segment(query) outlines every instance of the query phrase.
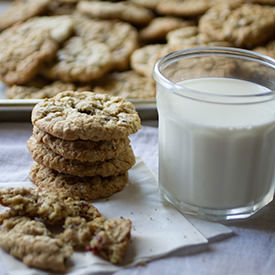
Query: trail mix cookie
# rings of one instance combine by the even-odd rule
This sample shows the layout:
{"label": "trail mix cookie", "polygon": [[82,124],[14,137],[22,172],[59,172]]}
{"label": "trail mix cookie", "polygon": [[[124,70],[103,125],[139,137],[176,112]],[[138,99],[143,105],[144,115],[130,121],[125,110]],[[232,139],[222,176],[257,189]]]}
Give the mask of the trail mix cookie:
{"label": "trail mix cookie", "polygon": [[87,201],[99,199],[111,196],[113,194],[120,191],[124,188],[128,181],[127,172],[123,174],[117,176],[103,177],[98,176],[92,177],[80,177],[64,174],[59,173],[54,170],[38,164],[34,162],[31,169],[30,173],[30,177],[34,184],[40,188],[54,192],[61,193],[65,195],[74,199],[87,200]]}
{"label": "trail mix cookie", "polygon": [[189,26],[191,27],[180,28],[172,31],[167,34],[167,40],[168,44],[179,50],[182,49],[190,48],[194,47],[213,46],[218,46],[229,47],[233,45],[229,42],[225,41],[219,41],[212,38],[208,35],[204,33],[200,33],[198,27],[196,26]]}
{"label": "trail mix cookie", "polygon": [[43,223],[32,220],[26,217],[17,217],[4,221],[0,231],[0,247],[15,257],[23,261],[27,266],[45,269],[50,269],[57,272],[65,272],[65,263],[70,258],[73,253],[72,246],[57,238],[53,238]]}
{"label": "trail mix cookie", "polygon": [[37,142],[35,138],[31,136],[27,143],[28,147],[33,159],[40,164],[57,171],[61,173],[73,175],[81,177],[90,176],[104,176],[102,177],[115,176],[125,173],[134,165],[135,161],[135,157],[132,150],[130,146],[126,147],[124,151],[116,158],[103,161],[86,162],[82,162],[77,160],[66,159],[60,155],[55,153],[49,149],[42,143]]}
{"label": "trail mix cookie", "polygon": [[132,103],[128,102],[121,98],[104,95],[100,95],[90,92],[74,92],[63,92],[52,98],[39,103],[35,106],[32,112],[32,123],[40,129],[54,136],[67,140],[77,140],[77,139],[98,141],[101,140],[107,140],[125,138],[129,135],[135,133],[141,128],[140,119]]}
{"label": "trail mix cookie", "polygon": [[130,22],[134,24],[145,24],[151,21],[154,16],[152,12],[149,10],[140,6],[138,6],[130,2],[112,2],[104,1],[106,2],[96,1],[80,1],[77,6],[77,10],[81,13],[86,14],[95,18],[108,19],[121,19],[119,20]]}
{"label": "trail mix cookie", "polygon": [[273,58],[275,58],[275,40],[273,40],[271,41],[264,46],[261,46],[254,49],[254,51],[267,55]]}
{"label": "trail mix cookie", "polygon": [[141,29],[140,34],[140,39],[144,41],[151,41],[162,40],[166,38],[167,33],[173,30],[184,27],[194,25],[194,22],[190,20],[185,20],[178,18],[174,17],[170,17],[166,16],[168,17],[158,17],[153,19],[145,28]]}
{"label": "trail mix cookie", "polygon": [[39,15],[44,12],[47,8],[51,1],[49,0],[39,0],[41,1],[33,0],[27,0],[23,1],[17,0],[18,1],[13,1],[13,2],[10,7],[9,7],[0,14],[0,30],[2,30],[15,24],[15,23],[19,23],[24,21],[32,17]]}
{"label": "trail mix cookie", "polygon": [[51,36],[49,30],[42,31],[31,26],[24,22],[23,24],[14,26],[6,30],[0,34],[0,78],[4,83],[9,85],[18,84],[23,84],[29,81],[36,74],[43,63],[54,58],[59,45]]}
{"label": "trail mix cookie", "polygon": [[275,15],[274,8],[270,7],[248,4],[238,5],[228,4],[219,5],[209,10],[200,20],[199,25],[200,31],[207,34],[213,38],[219,40],[225,40],[234,43],[234,46],[250,48],[261,44],[274,36],[275,28],[274,30]]}
{"label": "trail mix cookie", "polygon": [[109,159],[116,158],[129,146],[130,142],[129,138],[107,140],[101,140],[97,142],[86,140],[81,140],[69,141],[57,138],[41,130],[34,126],[33,129],[33,134],[36,140],[42,143],[54,152],[62,156],[67,159],[73,159],[78,160],[84,162],[104,161]]}
{"label": "trail mix cookie", "polygon": [[29,188],[8,188],[6,189],[0,189],[0,204],[10,208],[11,216],[26,216],[32,218],[38,218],[47,223],[52,224],[59,224],[64,222],[67,217],[82,217],[88,220],[92,220],[97,217],[101,216],[97,209],[91,204],[82,200],[74,200],[61,193],[53,192],[48,192],[48,190]]}
{"label": "trail mix cookie", "polygon": [[111,68],[112,64],[111,54],[109,48],[105,44],[94,41],[87,41],[80,37],[72,37],[65,43],[64,47],[57,52],[57,58],[56,63],[51,64],[45,67],[40,72],[45,76],[52,79],[60,79],[64,81],[73,82],[71,81],[87,82],[97,78],[101,76],[107,72]]}
{"label": "trail mix cookie", "polygon": [[117,72],[111,73],[105,76],[101,81],[96,81],[94,89],[93,87],[94,92],[99,93],[108,94],[114,96],[120,96],[124,98],[139,99],[144,99],[155,98],[155,84],[152,79],[139,74],[134,71],[126,71],[124,72]]}
{"label": "trail mix cookie", "polygon": [[74,18],[75,22],[75,33],[80,36],[87,41],[92,40],[100,42],[106,44],[109,48],[111,52],[112,58],[113,68],[117,70],[123,70],[128,68],[130,56],[134,50],[138,47],[138,34],[135,28],[128,23],[115,21],[97,20],[87,19],[79,16]]}

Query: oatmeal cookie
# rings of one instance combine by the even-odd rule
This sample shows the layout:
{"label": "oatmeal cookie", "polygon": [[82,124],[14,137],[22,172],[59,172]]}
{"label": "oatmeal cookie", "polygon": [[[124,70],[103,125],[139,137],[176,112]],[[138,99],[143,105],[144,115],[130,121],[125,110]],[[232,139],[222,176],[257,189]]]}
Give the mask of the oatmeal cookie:
{"label": "oatmeal cookie", "polygon": [[32,123],[40,129],[54,136],[67,140],[77,140],[77,139],[98,141],[101,140],[107,140],[125,138],[129,135],[138,131],[141,127],[140,119],[133,104],[119,97],[115,97],[97,94],[90,92],[74,92],[70,91],[60,93],[56,96],[50,99],[46,99],[35,106],[32,112]]}
{"label": "oatmeal cookie", "polygon": [[25,216],[33,218],[38,218],[49,224],[59,224],[64,222],[67,217],[82,217],[88,220],[92,220],[101,216],[97,209],[91,204],[82,200],[75,200],[61,193],[55,192],[49,192],[49,190],[29,188],[10,188],[6,189],[0,189],[0,204],[10,208],[10,217],[15,216]]}
{"label": "oatmeal cookie", "polygon": [[169,1],[161,1],[156,7],[157,12],[161,14],[180,16],[198,16],[203,14],[213,5],[213,1],[209,0],[196,0],[195,4],[193,0],[171,0]]}
{"label": "oatmeal cookie", "polygon": [[174,17],[170,17],[166,16],[168,17],[158,17],[152,20],[145,28],[141,29],[140,34],[140,39],[144,41],[151,41],[164,40],[166,37],[167,33],[171,31],[176,29],[194,25],[194,22],[190,20],[185,20],[178,18]]}
{"label": "oatmeal cookie", "polygon": [[24,84],[34,77],[43,63],[54,58],[58,47],[58,43],[51,36],[50,32],[47,30],[41,31],[41,29],[29,26],[27,22],[20,25],[16,25],[4,31],[0,35],[0,78],[6,85],[20,84]]}
{"label": "oatmeal cookie", "polygon": [[0,231],[0,247],[13,256],[23,261],[28,266],[59,272],[65,271],[66,267],[66,261],[70,258],[73,253],[72,247],[61,240],[51,237],[49,232],[46,228],[45,225],[38,221],[31,220],[25,217],[17,217],[10,220],[5,220]]}
{"label": "oatmeal cookie", "polygon": [[77,90],[77,89],[73,83],[67,83],[59,81],[55,81],[51,83],[42,87],[38,86],[24,85],[26,86],[18,85],[14,85],[6,88],[5,92],[6,98],[11,99],[41,99],[48,98],[52,97],[56,95],[60,92],[70,90]]}
{"label": "oatmeal cookie", "polygon": [[148,77],[152,77],[153,68],[157,60],[163,56],[173,51],[174,50],[170,47],[166,45],[160,44],[151,44],[140,48],[134,51],[131,57],[130,64],[131,62],[131,67],[138,73]]}
{"label": "oatmeal cookie", "polygon": [[261,46],[254,49],[254,51],[259,52],[259,53],[267,55],[273,58],[275,58],[275,40],[273,40],[271,41],[264,46]]}
{"label": "oatmeal cookie", "polygon": [[80,37],[73,37],[66,41],[64,47],[57,51],[57,58],[54,63],[44,67],[40,72],[46,77],[53,79],[59,79],[63,81],[71,82],[75,81],[84,82],[88,82],[92,80],[100,77],[104,74],[111,69],[112,64],[112,60],[111,53],[109,47],[105,44],[94,41],[87,41]]}
{"label": "oatmeal cookie", "polygon": [[39,0],[41,1],[33,0],[27,0],[23,1],[17,0],[18,1],[13,1],[12,5],[5,10],[0,14],[0,30],[3,30],[15,24],[16,23],[22,22],[32,17],[39,15],[45,11],[49,5],[51,1],[52,0]]}
{"label": "oatmeal cookie", "polygon": [[252,48],[265,42],[274,37],[275,30],[274,26],[275,18],[275,11],[273,7],[269,7],[258,5],[249,4],[237,5],[227,3],[222,5],[218,5],[210,9],[206,14],[202,16],[199,22],[199,28],[201,32],[207,34],[217,40],[225,40],[231,42],[238,47],[243,47]]}
{"label": "oatmeal cookie", "polygon": [[130,142],[129,138],[118,139],[114,139],[107,141],[103,140],[96,142],[84,140],[68,141],[61,139],[55,137],[41,130],[34,126],[33,129],[33,134],[36,140],[44,144],[55,153],[60,155],[67,159],[73,159],[85,162],[86,161],[90,162],[97,161],[104,161],[109,159],[116,158],[129,146]]}
{"label": "oatmeal cookie", "polygon": [[129,24],[124,22],[101,20],[89,19],[77,16],[74,17],[75,23],[75,31],[76,35],[80,36],[84,39],[97,41],[106,44],[109,48],[111,52],[112,58],[113,67],[117,70],[124,70],[128,68],[130,56],[134,50],[138,47],[138,34],[135,28]]}
{"label": "oatmeal cookie", "polygon": [[136,5],[130,2],[117,2],[117,3],[105,1],[104,2],[98,1],[80,1],[77,6],[77,10],[81,13],[91,16],[95,18],[108,19],[117,19],[139,25],[146,24],[150,22],[154,16],[151,11],[141,6]]}
{"label": "oatmeal cookie", "polygon": [[123,72],[117,72],[111,73],[107,75],[102,79],[95,83],[94,92],[99,93],[108,94],[114,96],[120,96],[124,98],[135,99],[146,99],[155,98],[155,85],[151,78],[145,77],[139,74],[134,71],[127,71]]}
{"label": "oatmeal cookie", "polygon": [[132,150],[130,146],[126,147],[124,151],[116,158],[104,161],[87,162],[83,162],[76,160],[65,159],[64,157],[55,153],[49,149],[42,143],[37,142],[33,136],[27,141],[28,148],[31,154],[33,159],[40,164],[47,167],[55,170],[61,173],[82,177],[89,176],[87,177],[98,176],[107,177],[112,176],[116,176],[125,173],[134,165],[135,161],[135,157]]}
{"label": "oatmeal cookie", "polygon": [[127,173],[122,174],[122,175],[107,177],[104,178],[99,176],[91,177],[78,177],[65,174],[61,174],[52,169],[43,166],[36,163],[35,162],[32,166],[30,173],[30,177],[34,184],[38,186],[39,188],[63,194],[74,199],[88,200],[92,200],[104,198],[108,197],[117,192],[121,191],[126,185],[128,180]]}
{"label": "oatmeal cookie", "polygon": [[92,251],[96,255],[98,255],[114,264],[121,264],[123,260],[130,239],[131,225],[131,221],[127,219],[107,219],[97,218],[90,222],[90,225],[95,234],[89,245],[87,249]]}
{"label": "oatmeal cookie", "polygon": [[204,33],[200,33],[198,27],[196,26],[189,26],[191,27],[180,28],[172,31],[167,34],[167,40],[168,44],[179,50],[182,49],[197,47],[212,46],[231,47],[233,45],[229,42],[225,41],[217,41],[213,39],[208,35]]}

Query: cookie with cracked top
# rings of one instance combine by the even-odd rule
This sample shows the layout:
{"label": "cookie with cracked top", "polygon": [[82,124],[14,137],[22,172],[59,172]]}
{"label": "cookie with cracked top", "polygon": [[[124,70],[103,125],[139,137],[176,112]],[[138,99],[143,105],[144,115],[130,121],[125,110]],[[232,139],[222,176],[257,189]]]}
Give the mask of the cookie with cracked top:
{"label": "cookie with cracked top", "polygon": [[31,168],[30,173],[30,177],[34,184],[41,189],[51,192],[61,193],[66,196],[75,199],[85,200],[89,201],[109,197],[115,193],[120,191],[124,188],[128,181],[127,172],[123,174],[117,176],[103,177],[98,176],[90,177],[80,177],[64,174],[59,173],[54,170],[34,162]]}
{"label": "cookie with cracked top", "polygon": [[210,36],[214,39],[232,42],[235,46],[240,47],[252,48],[259,45],[263,44],[274,36],[275,32],[274,24],[275,20],[275,8],[273,7],[264,6],[253,4],[236,4],[229,2],[224,4],[211,8],[206,14],[202,16],[199,22],[199,26],[200,32],[204,33]]}
{"label": "cookie with cracked top", "polygon": [[98,141],[101,140],[107,140],[125,138],[129,135],[138,131],[141,127],[140,119],[133,104],[120,97],[116,97],[90,92],[79,92],[70,91],[60,93],[56,96],[38,103],[33,109],[32,114],[32,123],[40,129],[54,136],[67,140],[77,140],[77,139]]}
{"label": "cookie with cracked top", "polygon": [[126,147],[124,151],[116,158],[103,161],[87,162],[83,162],[76,160],[65,159],[64,157],[55,153],[42,143],[37,142],[33,136],[28,139],[27,146],[31,154],[33,159],[40,164],[52,169],[61,173],[82,177],[89,176],[89,177],[96,176],[100,176],[104,177],[115,176],[125,173],[135,164],[135,157],[133,152],[130,146]]}

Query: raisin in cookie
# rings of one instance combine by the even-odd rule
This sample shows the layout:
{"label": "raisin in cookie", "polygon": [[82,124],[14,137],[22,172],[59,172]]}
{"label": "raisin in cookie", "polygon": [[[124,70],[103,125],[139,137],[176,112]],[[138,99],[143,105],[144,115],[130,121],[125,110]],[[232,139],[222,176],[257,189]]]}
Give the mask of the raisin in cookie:
{"label": "raisin in cookie", "polygon": [[101,140],[107,140],[125,138],[129,135],[138,131],[141,127],[140,119],[133,104],[120,97],[114,97],[106,95],[97,94],[90,92],[76,92],[70,91],[60,93],[56,96],[50,99],[46,99],[35,106],[32,112],[32,123],[40,129],[54,136],[67,140],[77,140],[77,139],[98,141]]}
{"label": "raisin in cookie", "polygon": [[108,94],[114,96],[120,96],[124,98],[135,99],[149,99],[155,98],[155,85],[151,78],[143,76],[139,74],[134,71],[127,71],[123,72],[117,72],[111,73],[107,75],[100,81],[95,82],[94,92]]}
{"label": "raisin in cookie", "polygon": [[74,199],[87,200],[94,200],[108,197],[112,195],[117,192],[121,191],[125,186],[128,180],[127,173],[121,175],[108,177],[102,177],[98,176],[92,177],[78,177],[65,174],[61,174],[52,169],[46,167],[38,164],[34,162],[31,169],[30,173],[30,177],[34,184],[40,188],[45,190],[49,190],[49,192],[55,192],[65,194],[65,195]]}
{"label": "raisin in cookie", "polygon": [[57,57],[56,61],[49,65],[44,67],[40,72],[46,77],[53,79],[59,79],[65,81],[71,82],[75,81],[82,82],[88,82],[92,80],[100,77],[108,71],[109,71],[112,65],[112,59],[110,50],[108,46],[102,43],[94,41],[87,41],[80,37],[73,37],[66,41],[64,47],[57,51]]}
{"label": "raisin in cookie", "polygon": [[33,134],[36,140],[44,144],[55,153],[60,155],[67,159],[73,159],[78,160],[83,162],[88,161],[88,162],[99,161],[104,161],[109,159],[116,158],[129,146],[130,142],[129,138],[117,139],[108,140],[108,141],[103,140],[96,142],[85,140],[67,141],[53,136],[41,130],[34,126],[33,129]]}

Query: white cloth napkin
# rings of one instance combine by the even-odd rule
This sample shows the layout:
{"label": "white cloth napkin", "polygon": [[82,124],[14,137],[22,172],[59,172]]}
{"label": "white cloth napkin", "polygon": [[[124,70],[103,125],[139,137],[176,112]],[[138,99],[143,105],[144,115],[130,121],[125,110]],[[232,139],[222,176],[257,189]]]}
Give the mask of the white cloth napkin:
{"label": "white cloth napkin", "polygon": [[[129,182],[123,191],[118,193],[107,199],[95,202],[94,204],[104,216],[114,218],[122,216],[131,219],[133,223],[132,232],[132,240],[129,246],[123,267],[119,267],[112,265],[89,252],[78,253],[74,253],[68,271],[69,274],[90,274],[94,272],[113,271],[145,261],[152,260],[159,257],[168,256],[170,252],[177,251],[187,253],[204,248],[207,245],[208,239],[229,234],[231,231],[224,226],[214,223],[210,223],[192,218],[190,218],[190,222],[181,214],[172,207],[162,203],[159,196],[157,182],[154,176],[139,157],[136,164],[129,172]],[[31,134],[31,127],[17,129],[3,124],[4,128],[0,126],[0,187],[14,186],[33,186],[28,179],[28,174],[32,160],[29,153],[26,148],[26,141]],[[6,269],[9,274],[38,274],[38,269],[29,268],[0,249],[0,258]],[[138,139],[136,139],[134,147],[138,147]],[[145,126],[142,131],[147,131]],[[39,275],[44,273],[40,270]]]}

